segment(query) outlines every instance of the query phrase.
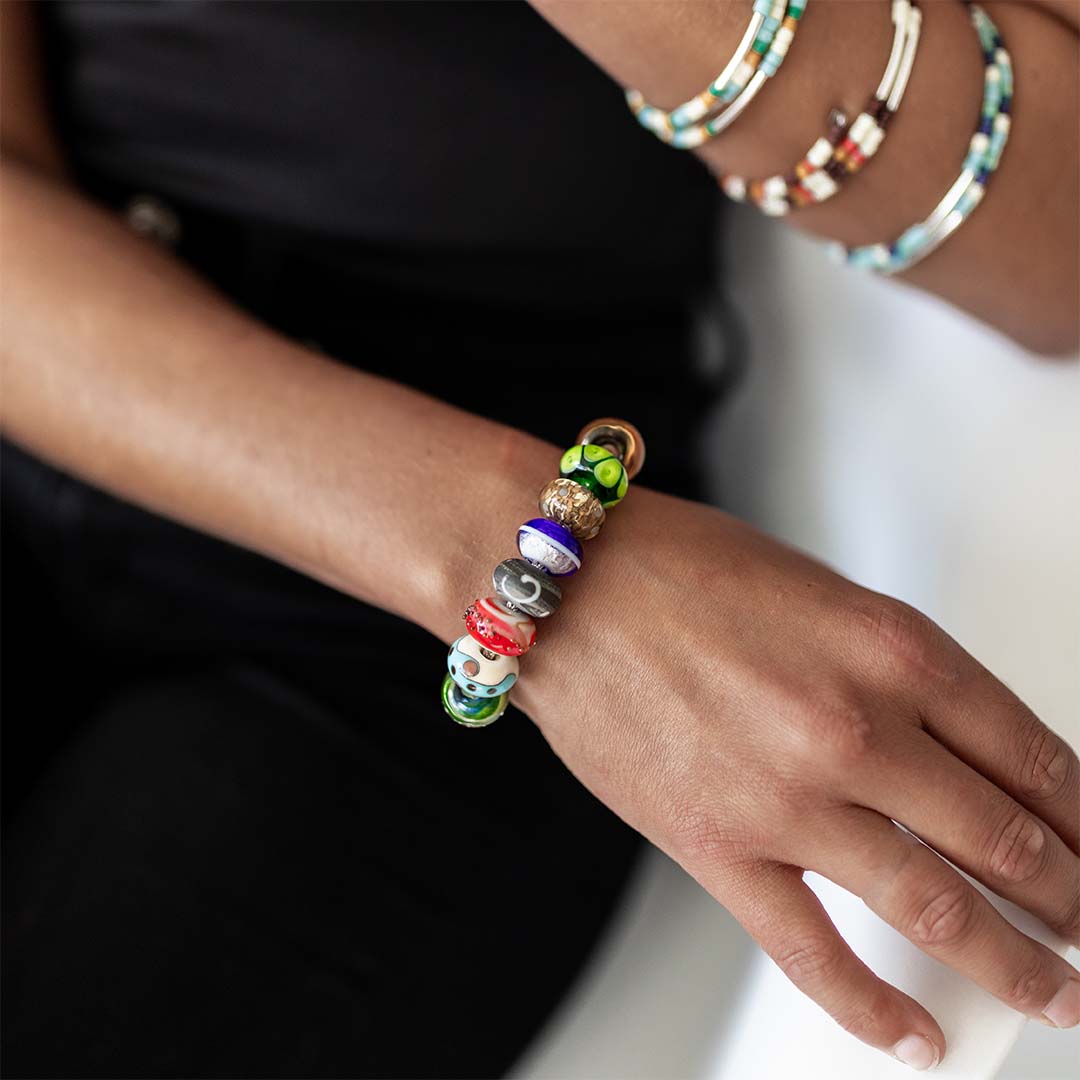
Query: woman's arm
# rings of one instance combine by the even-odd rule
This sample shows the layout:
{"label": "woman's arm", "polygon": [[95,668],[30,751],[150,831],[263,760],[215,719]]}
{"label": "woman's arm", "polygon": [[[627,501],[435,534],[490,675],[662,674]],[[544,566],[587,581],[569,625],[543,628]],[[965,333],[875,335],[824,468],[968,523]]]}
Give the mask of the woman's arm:
{"label": "woman's arm", "polygon": [[[277,559],[444,635],[461,613],[448,613],[464,593],[454,576],[473,559],[476,539],[491,534],[489,506],[513,506],[521,491],[516,474],[540,484],[553,448],[388,381],[343,366],[276,334],[232,306],[169,255],[54,180],[10,160],[0,167],[0,256],[4,265],[1,422],[9,436],[62,467],[139,504]],[[461,491],[461,447],[479,445],[490,451],[471,460],[467,487],[448,515],[449,492]]]}
{"label": "woman's arm", "polygon": [[[975,214],[937,251],[902,277],[960,306],[1038,352],[1057,354],[1076,348],[1080,331],[1080,167],[1080,118],[1077,113],[1078,36],[1063,19],[1076,11],[1068,3],[1051,6],[994,1],[986,4],[1012,54],[1017,77],[1012,132],[1000,166]],[[924,0],[922,37],[907,94],[878,156],[833,199],[791,214],[786,220],[814,234],[854,245],[888,240],[927,215],[955,180],[978,116],[983,84],[983,64],[978,42],[963,5],[954,0]],[[826,115],[835,104],[854,116],[879,79],[893,38],[887,1],[812,0],[782,68],[734,124],[699,151],[709,168],[751,177],[786,172],[826,127]],[[723,66],[745,28],[749,5],[725,0],[640,0],[626,5],[595,0],[533,0],[536,9],[625,85],[641,88],[647,99],[668,109],[706,86]]]}
{"label": "woman's arm", "polygon": [[1051,13],[1065,25],[1080,34],[1080,0],[1034,0],[1038,5]]}
{"label": "woman's arm", "polygon": [[[477,557],[494,557],[477,539],[492,535],[490,507],[508,507],[502,533],[517,524],[515,475],[542,484],[553,449],[529,436],[480,419],[394,383],[346,367],[279,335],[247,316],[171,256],[80,196],[65,183],[63,161],[43,108],[31,7],[18,1],[0,5],[3,111],[0,120],[0,260],[3,264],[0,423],[7,434],[41,456],[130,501],[269,556],[448,637],[459,622],[464,570]],[[490,450],[471,462],[468,488],[447,514],[447,491],[461,491],[460,448],[477,444]],[[405,444],[408,455],[390,451]]]}
{"label": "woman's arm", "polygon": [[[678,860],[743,922],[794,981],[858,1037],[889,1051],[901,1046],[941,1055],[945,1036],[922,1006],[875,976],[845,945],[801,879],[801,867],[816,868],[861,896],[892,925],[1024,1014],[1060,1024],[1080,1021],[1080,996],[1061,995],[1075,971],[1051,951],[1014,930],[940,858],[891,824],[900,821],[946,857],[1078,942],[1079,763],[1068,747],[963,650],[918,613],[858,587],[716,510],[638,488],[605,527],[572,598],[528,658],[528,676],[513,694],[575,774],[622,817]],[[245,316],[171,257],[92,206],[27,155],[27,163],[5,163],[0,181],[0,257],[3,261],[2,423],[11,436],[47,458],[130,500],[269,555],[409,619],[448,640],[460,632],[460,606],[474,596],[559,459],[556,448],[312,353]],[[441,672],[432,671],[433,714]]]}

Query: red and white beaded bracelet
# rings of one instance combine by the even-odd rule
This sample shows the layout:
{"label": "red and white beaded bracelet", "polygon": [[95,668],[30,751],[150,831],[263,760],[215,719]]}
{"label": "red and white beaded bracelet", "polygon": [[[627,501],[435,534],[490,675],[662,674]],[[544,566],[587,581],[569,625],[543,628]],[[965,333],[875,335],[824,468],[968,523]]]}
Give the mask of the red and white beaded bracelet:
{"label": "red and white beaded bracelet", "polygon": [[781,216],[794,209],[825,201],[837,192],[844,180],[858,171],[874,156],[884,139],[889,122],[902,101],[912,69],[920,35],[922,13],[912,0],[893,0],[891,17],[894,27],[894,37],[888,61],[878,88],[851,124],[836,109],[830,114],[832,122],[829,132],[816,141],[789,174],[749,180],[734,174],[722,174],[719,182],[724,193],[737,202],[748,201],[770,216]]}

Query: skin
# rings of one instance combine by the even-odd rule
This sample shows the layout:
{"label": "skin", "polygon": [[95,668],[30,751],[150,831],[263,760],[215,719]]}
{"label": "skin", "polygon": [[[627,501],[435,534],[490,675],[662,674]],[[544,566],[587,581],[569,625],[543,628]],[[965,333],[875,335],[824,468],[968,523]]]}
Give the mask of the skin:
{"label": "skin", "polygon": [[[1035,1020],[1077,972],[1056,954],[1013,928],[935,852],[1034,913],[1074,944],[1080,942],[1080,762],[1066,744],[944,632],[903,603],[869,592],[718,510],[636,488],[587,551],[588,569],[534,651],[514,697],[572,771],[618,814],[676,859],[736,916],[791,979],[857,1037],[888,1052],[912,1033],[928,1040],[937,1059],[946,1053],[942,1029],[918,1003],[873,975],[844,944],[801,876],[811,868],[847,887],[919,946]],[[534,510],[530,495],[549,480],[560,449],[321,356],[255,322],[164,252],[85,200],[69,185],[42,107],[27,8],[8,1],[3,14],[4,161],[0,186],[0,256],[4,262],[1,419],[6,433],[38,454],[124,498],[270,556],[421,625],[448,642],[459,634],[462,604],[506,553],[505,540]],[[1061,297],[1021,276],[1003,287],[993,258],[1008,236],[985,236],[979,220],[1011,192],[1003,175],[1002,189],[961,232],[980,230],[966,247],[952,241],[930,259],[981,282],[1003,325],[1064,322]],[[1024,228],[1048,239],[1047,258],[1059,259],[1075,217],[1047,197]],[[471,499],[448,501],[463,444],[489,448],[470,468]],[[1069,39],[1074,31],[1056,15],[1039,13],[1031,32]],[[412,454],[386,470],[385,455],[407,430]],[[1014,25],[1009,36],[1017,57],[1027,52],[1028,34]],[[841,215],[847,193],[822,210]]]}

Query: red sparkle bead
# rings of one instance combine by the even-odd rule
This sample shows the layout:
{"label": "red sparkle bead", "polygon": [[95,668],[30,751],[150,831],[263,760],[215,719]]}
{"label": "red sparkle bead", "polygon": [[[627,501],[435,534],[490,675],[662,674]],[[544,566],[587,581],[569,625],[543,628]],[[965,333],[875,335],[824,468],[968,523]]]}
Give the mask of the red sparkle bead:
{"label": "red sparkle bead", "polygon": [[497,596],[474,601],[465,612],[465,623],[470,635],[489,650],[507,656],[521,656],[535,643],[536,631],[535,622],[524,612],[509,609]]}

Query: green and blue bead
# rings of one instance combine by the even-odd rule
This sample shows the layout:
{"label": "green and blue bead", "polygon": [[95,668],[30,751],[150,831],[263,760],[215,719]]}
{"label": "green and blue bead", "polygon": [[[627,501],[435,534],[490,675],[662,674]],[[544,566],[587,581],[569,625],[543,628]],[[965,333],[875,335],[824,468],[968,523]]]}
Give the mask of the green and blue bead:
{"label": "green and blue bead", "polygon": [[507,706],[509,695],[505,693],[495,698],[480,698],[467,695],[448,673],[444,678],[441,693],[442,704],[445,711],[455,722],[467,727],[482,727],[493,723],[503,715]]}

